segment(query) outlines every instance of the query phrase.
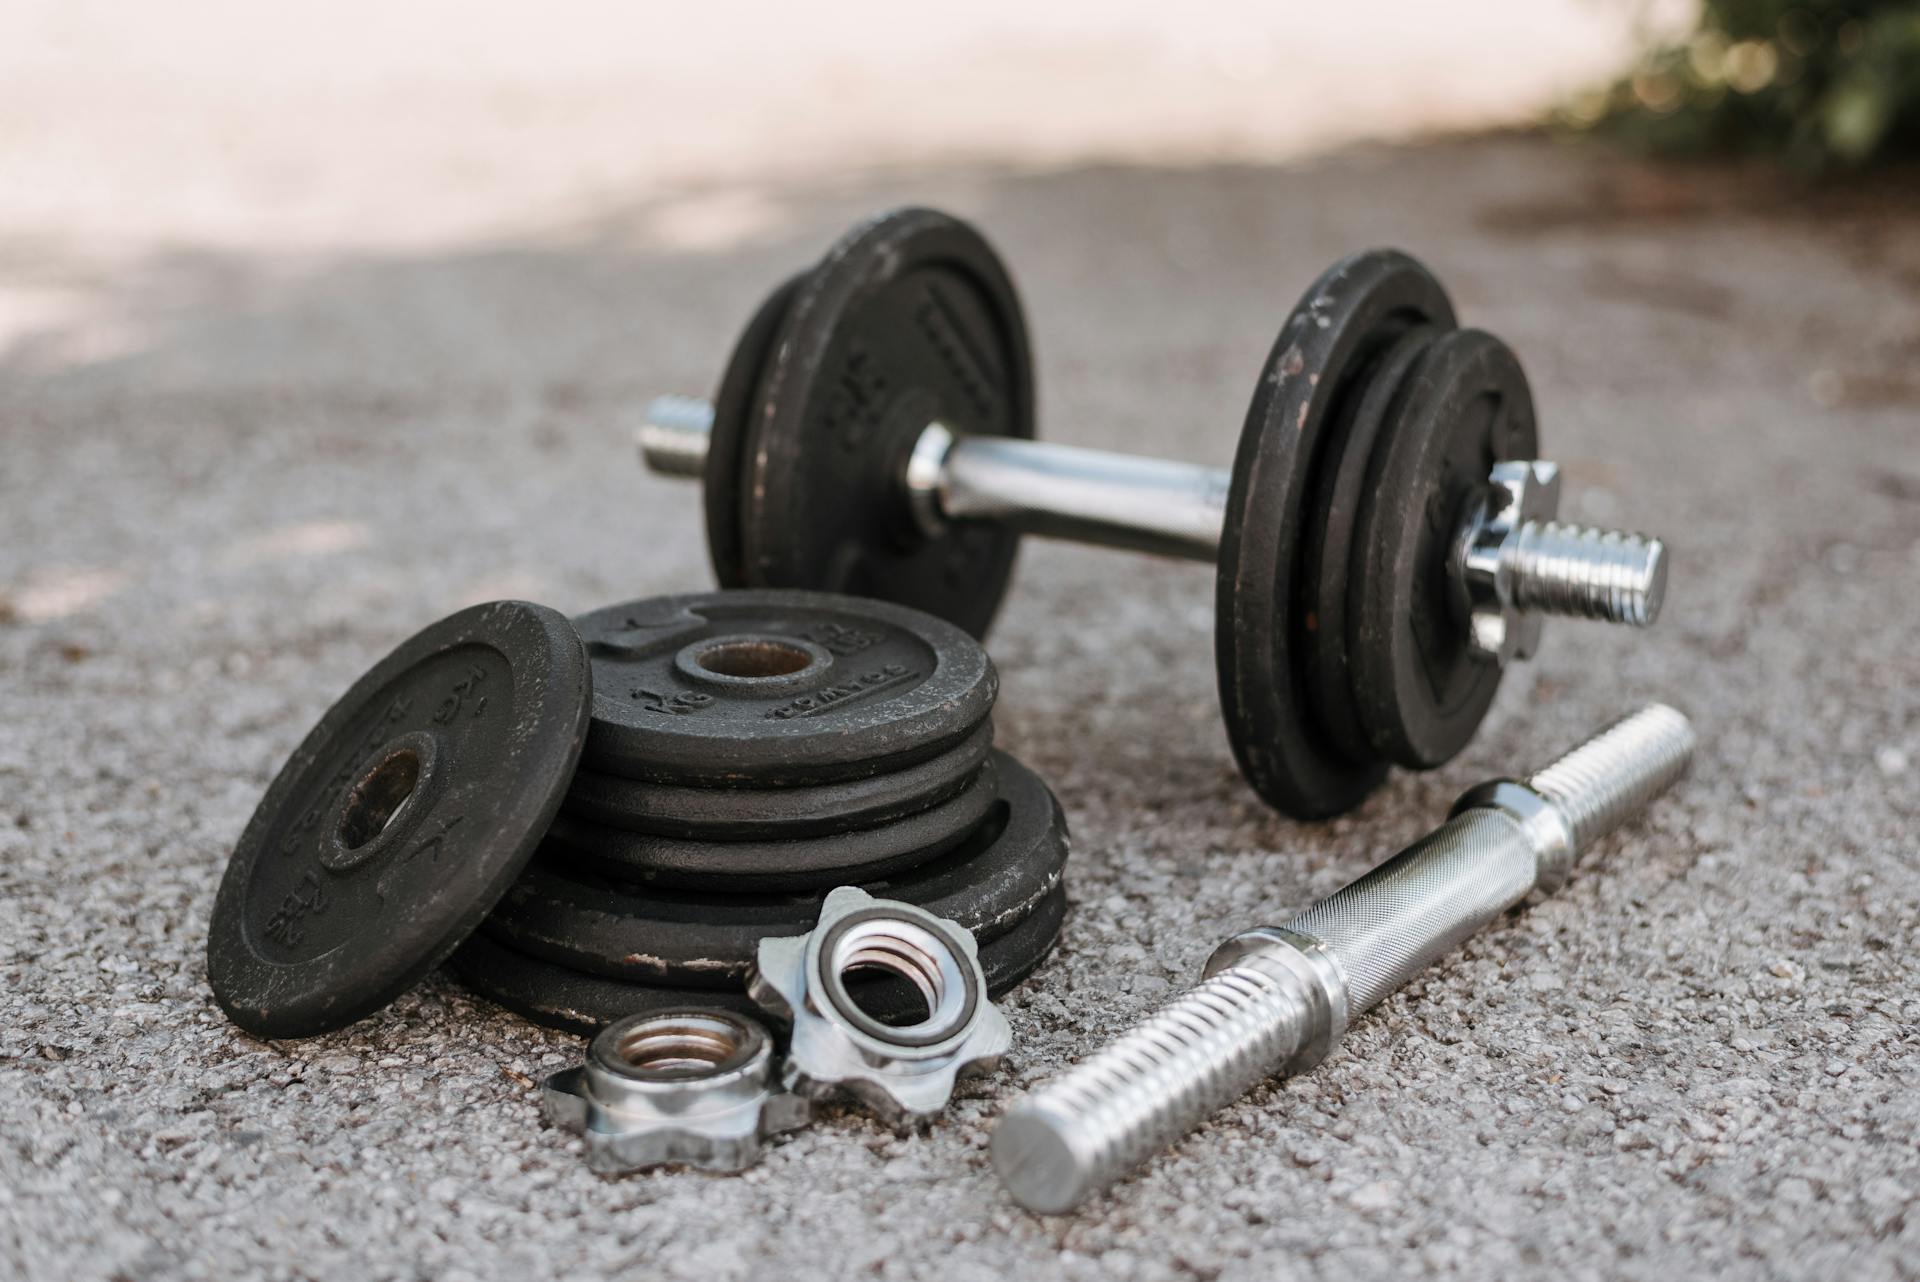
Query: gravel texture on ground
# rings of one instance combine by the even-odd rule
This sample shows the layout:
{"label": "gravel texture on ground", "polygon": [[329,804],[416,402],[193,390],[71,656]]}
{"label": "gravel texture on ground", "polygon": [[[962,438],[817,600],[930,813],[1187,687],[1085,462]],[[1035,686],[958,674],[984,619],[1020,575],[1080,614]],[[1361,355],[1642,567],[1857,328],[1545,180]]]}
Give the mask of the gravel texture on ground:
{"label": "gravel texture on ground", "polygon": [[[645,202],[557,235],[428,255],[175,254],[91,283],[123,328],[54,349],[23,340],[0,366],[0,1275],[34,1279],[699,1277],[1208,1278],[1468,1276],[1861,1278],[1920,1275],[1920,650],[1920,214],[1909,190],[1798,196],[1737,174],[1665,172],[1524,138],[1350,152],[1282,168],[938,170],[755,192],[770,221],[740,244],[650,250]],[[377,1018],[309,1042],[257,1042],[223,1020],[204,983],[207,918],[225,859],[266,782],[332,698],[403,636],[468,602],[515,595],[570,610],[709,585],[695,491],[640,475],[626,433],[653,392],[708,389],[752,304],[859,215],[911,199],[977,219],[1017,270],[1038,346],[1044,434],[1055,440],[1224,462],[1267,345],[1298,292],[1334,257],[1372,243],[1407,247],[1448,281],[1464,319],[1507,337],[1525,360],[1574,519],[1657,530],[1674,548],[1668,613],[1650,635],[1559,622],[1461,758],[1428,775],[1399,774],[1351,816],[1307,826],[1268,814],[1236,777],[1213,704],[1210,573],[1200,567],[1032,542],[991,646],[1003,677],[999,738],[1056,788],[1073,822],[1072,909],[1059,955],[1009,1001],[1018,1063],[968,1087],[929,1135],[900,1139],[856,1112],[832,1112],[737,1179],[674,1172],[603,1181],[539,1117],[535,1084],[582,1049],[434,977]],[[1564,893],[1494,925],[1364,1019],[1316,1073],[1249,1094],[1104,1201],[1069,1219],[1032,1218],[1002,1197],[987,1160],[988,1129],[1010,1100],[1188,984],[1217,938],[1294,912],[1433,825],[1463,787],[1543,761],[1618,713],[1657,697],[1694,715],[1703,746],[1691,779],[1590,855]]]}

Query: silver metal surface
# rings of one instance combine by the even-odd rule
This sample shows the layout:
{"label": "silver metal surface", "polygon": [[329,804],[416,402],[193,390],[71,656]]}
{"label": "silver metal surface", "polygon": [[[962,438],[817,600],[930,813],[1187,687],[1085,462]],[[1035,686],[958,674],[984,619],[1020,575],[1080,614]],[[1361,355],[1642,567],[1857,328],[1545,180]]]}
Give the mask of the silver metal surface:
{"label": "silver metal surface", "polygon": [[777,1087],[771,1038],[760,1024],[725,1010],[690,1007],[617,1020],[591,1042],[584,1065],[551,1076],[542,1087],[543,1106],[550,1123],[584,1135],[589,1167],[604,1174],[618,1174],[664,1164],[682,1164],[718,1171],[739,1171],[757,1162],[765,1136],[806,1124],[811,1104]]}
{"label": "silver metal surface", "polygon": [[1495,464],[1489,476],[1489,496],[1462,526],[1453,568],[1469,609],[1468,637],[1475,649],[1500,663],[1531,656],[1538,644],[1542,614],[1584,618],[1641,627],[1654,623],[1663,602],[1667,576],[1665,543],[1640,535],[1557,523],[1561,478],[1556,464],[1538,460],[1507,460]]}
{"label": "silver metal surface", "polygon": [[1203,980],[1234,970],[1261,970],[1306,1003],[1301,1041],[1282,1063],[1280,1071],[1290,1074],[1305,1072],[1324,1060],[1344,1035],[1352,1012],[1351,985],[1341,959],[1321,940],[1284,927],[1259,927],[1231,938],[1216,948],[1203,969]]}
{"label": "silver metal surface", "polygon": [[1045,1213],[1068,1211],[1262,1079],[1312,1066],[1319,1046],[1337,1041],[1346,1017],[1361,1015],[1445,951],[1560,875],[1558,867],[1639,810],[1685,771],[1696,739],[1684,715],[1658,704],[1641,709],[1526,779],[1469,793],[1442,827],[1279,928],[1248,932],[1222,945],[1204,982],[1101,1051],[1014,1105],[993,1133],[992,1158],[1005,1186],[1022,1206]]}
{"label": "silver metal surface", "polygon": [[927,424],[917,439],[908,459],[904,481],[908,502],[917,526],[928,538],[937,538],[947,529],[948,519],[943,507],[943,489],[948,457],[957,440],[956,434],[939,422]]}
{"label": "silver metal surface", "polygon": [[[748,990],[757,1002],[793,1025],[781,1082],[789,1091],[817,1100],[844,1095],[859,1100],[884,1121],[901,1128],[927,1123],[948,1105],[958,1076],[993,1071],[1011,1045],[1011,1029],[1004,1015],[989,1000],[974,938],[967,929],[908,904],[876,899],[855,887],[838,887],[826,897],[816,928],[805,936],[762,940]],[[928,1011],[925,1020],[903,1026],[886,1025],[861,1009],[845,986],[848,973],[864,969],[888,971],[918,986]]]}
{"label": "silver metal surface", "polygon": [[[1229,470],[1006,437],[969,436],[936,421],[927,425],[911,451],[901,480],[905,500],[919,529],[935,537],[953,521],[990,520],[1030,534],[1208,562],[1217,559],[1231,477]],[[1656,619],[1665,593],[1666,554],[1663,542],[1646,536],[1558,524],[1559,472],[1555,463],[1509,459],[1493,466],[1488,500],[1470,509],[1456,536],[1449,568],[1465,608],[1469,638],[1474,648],[1500,664],[1533,654],[1544,615],[1559,615],[1645,627]],[[654,472],[683,477],[701,477],[713,413],[704,401],[668,395],[651,402],[639,434],[642,459]]]}
{"label": "silver metal surface", "polygon": [[1571,822],[1561,809],[1527,784],[1508,779],[1497,779],[1475,786],[1457,799],[1449,815],[1450,819],[1470,811],[1497,812],[1505,814],[1525,830],[1525,841],[1535,854],[1535,888],[1547,893],[1556,892],[1567,880],[1575,858]]}
{"label": "silver metal surface", "polygon": [[1518,609],[1641,627],[1652,625],[1663,605],[1667,579],[1667,557],[1664,541],[1644,535],[1551,522],[1527,524],[1521,528],[1513,550],[1515,603]]}
{"label": "silver metal surface", "polygon": [[1469,609],[1468,639],[1473,648],[1501,663],[1533,656],[1542,630],[1540,617],[1522,612],[1515,602],[1516,559],[1511,553],[1520,529],[1529,523],[1556,517],[1561,493],[1558,465],[1534,459],[1496,462],[1490,474],[1488,496],[1462,527],[1457,545],[1460,550],[1454,569],[1458,585],[1465,591]]}
{"label": "silver metal surface", "polygon": [[946,453],[938,484],[939,510],[949,520],[985,519],[999,521],[1026,533],[1208,562],[1217,559],[1231,474],[1227,470],[1005,437],[960,435]]}
{"label": "silver metal surface", "polygon": [[698,478],[703,475],[713,422],[713,407],[705,401],[680,395],[665,395],[650,400],[636,434],[636,443],[645,466],[652,472],[678,477]]}

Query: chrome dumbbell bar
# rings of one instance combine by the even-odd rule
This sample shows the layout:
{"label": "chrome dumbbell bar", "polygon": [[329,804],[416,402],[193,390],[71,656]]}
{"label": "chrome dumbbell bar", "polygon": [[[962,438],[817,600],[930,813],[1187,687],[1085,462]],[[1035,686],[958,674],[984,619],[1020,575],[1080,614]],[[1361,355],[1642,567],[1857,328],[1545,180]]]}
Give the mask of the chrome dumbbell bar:
{"label": "chrome dumbbell bar", "polygon": [[1631,715],[1521,782],[1501,779],[1466,792],[1442,827],[1285,924],[1242,933],[1215,950],[1200,984],[1102,1050],[1012,1106],[991,1140],[993,1161],[1006,1187],[1024,1207],[1048,1214],[1073,1209],[1264,1078],[1301,1073],[1317,1065],[1341,1038],[1350,1020],[1372,1008],[1424,967],[1531,894],[1559,889],[1581,851],[1643,808],[1687,769],[1696,740],[1686,716],[1657,703]]}

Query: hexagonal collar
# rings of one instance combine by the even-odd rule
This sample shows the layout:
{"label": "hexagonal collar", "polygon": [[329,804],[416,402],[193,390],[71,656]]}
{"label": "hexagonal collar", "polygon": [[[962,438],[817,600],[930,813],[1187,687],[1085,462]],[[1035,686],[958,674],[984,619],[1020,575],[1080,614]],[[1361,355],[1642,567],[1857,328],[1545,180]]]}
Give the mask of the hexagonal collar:
{"label": "hexagonal collar", "polygon": [[1545,523],[1556,518],[1560,499],[1559,465],[1541,460],[1502,460],[1491,468],[1488,496],[1462,532],[1455,564],[1467,614],[1469,642],[1475,650],[1504,666],[1509,660],[1529,658],[1537,648],[1541,629],[1541,617],[1519,610],[1514,589],[1514,561],[1522,531],[1529,523]]}
{"label": "hexagonal collar", "polygon": [[629,1017],[606,1027],[590,1044],[585,1064],[551,1076],[543,1085],[543,1105],[550,1123],[584,1135],[589,1167],[604,1174],[619,1174],[663,1164],[683,1164],[716,1171],[739,1171],[759,1160],[764,1137],[805,1124],[811,1114],[809,1102],[776,1087],[772,1041],[762,1024],[725,1010],[688,1007]]}

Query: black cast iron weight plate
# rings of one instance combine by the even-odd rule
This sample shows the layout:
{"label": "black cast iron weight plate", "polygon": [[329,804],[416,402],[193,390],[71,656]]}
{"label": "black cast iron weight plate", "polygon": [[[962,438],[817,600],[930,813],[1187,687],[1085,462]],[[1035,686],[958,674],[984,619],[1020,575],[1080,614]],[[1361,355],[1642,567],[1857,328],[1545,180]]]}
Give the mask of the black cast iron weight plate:
{"label": "black cast iron weight plate", "polygon": [[997,796],[996,767],[991,758],[960,793],[932,807],[873,827],[825,836],[778,840],[705,841],[626,831],[597,825],[562,815],[553,823],[541,860],[588,867],[601,874],[665,886],[744,893],[825,888],[884,875],[921,863],[957,846],[985,819]]}
{"label": "black cast iron weight plate", "polygon": [[637,832],[710,841],[773,840],[827,836],[873,826],[922,811],[947,800],[966,787],[986,760],[994,739],[990,719],[952,749],[932,758],[885,774],[808,787],[768,788],[693,787],[646,783],[582,770],[576,773],[563,804],[563,813],[597,824]]}
{"label": "black cast iron weight plate", "polygon": [[593,663],[594,711],[582,764],[600,773],[669,784],[761,787],[802,786],[877,775],[937,756],[977,729],[990,713],[999,687],[992,664],[976,640],[942,619],[896,604],[813,592],[754,590],[663,597],[608,607],[575,620]]}
{"label": "black cast iron weight plate", "polygon": [[709,553],[717,581],[724,587],[747,587],[740,537],[740,503],[745,483],[743,463],[749,416],[758,409],[757,389],[783,318],[804,276],[804,272],[781,284],[763,302],[736,343],[717,392],[703,476],[703,497]]}
{"label": "black cast iron weight plate", "polygon": [[208,945],[209,980],[220,1006],[238,1026],[263,1037],[301,1037],[336,1029],[383,1007],[447,957],[477,926],[525,866],[553,817],[579,754],[587,723],[591,677],[581,641],[562,615],[536,604],[501,602],[465,609],[415,635],[369,671],[326,713],[272,782],[237,845],[215,900]]}
{"label": "black cast iron weight plate", "polygon": [[1216,660],[1222,707],[1235,756],[1247,780],[1268,803],[1296,818],[1319,818],[1347,811],[1381,780],[1384,765],[1344,759],[1313,723],[1306,684],[1305,637],[1311,603],[1306,591],[1303,530],[1319,468],[1327,465],[1328,426],[1364,385],[1365,376],[1381,353],[1414,325],[1452,326],[1452,309],[1440,285],[1415,260],[1396,251],[1368,251],[1341,261],[1316,280],[1284,324],[1262,374],[1240,439],[1229,491],[1216,582]]}
{"label": "black cast iron weight plate", "polygon": [[[744,984],[761,938],[804,934],[818,918],[825,892],[797,895],[716,895],[626,885],[535,861],[508,892],[481,930],[519,951],[578,970],[636,982],[691,987],[728,987]],[[1006,754],[997,754],[999,795],[986,821],[957,849],[893,877],[860,883],[873,896],[914,904],[969,929],[982,944],[1012,930],[1060,883],[1070,847],[1065,817],[1051,791],[1028,769]]]}
{"label": "black cast iron weight plate", "polygon": [[1468,645],[1464,601],[1457,600],[1448,564],[1467,507],[1485,497],[1492,465],[1508,458],[1539,458],[1537,428],[1529,388],[1516,357],[1502,341],[1482,331],[1461,329],[1434,342],[1410,377],[1409,410],[1387,426],[1370,465],[1370,481],[1356,521],[1356,555],[1364,559],[1349,606],[1349,648],[1360,720],[1376,753],[1411,769],[1429,769],[1450,760],[1470,739],[1494,696],[1503,670]]}
{"label": "black cast iron weight plate", "polygon": [[1002,262],[976,230],[950,216],[926,209],[902,209],[857,226],[807,275],[785,311],[745,427],[738,487],[741,576],[726,585],[822,588],[900,602],[935,614],[983,637],[1007,588],[1019,535],[989,522],[961,522],[931,538],[914,524],[902,485],[906,461],[926,425],[937,421],[965,435],[1034,435],[1034,393],[1028,337],[1016,291]]}
{"label": "black cast iron weight plate", "polygon": [[[460,979],[474,992],[541,1025],[589,1035],[627,1015],[692,1004],[712,1006],[766,1018],[741,988],[695,989],[642,985],[576,971],[517,952],[485,934],[472,936],[454,955],[450,964]],[[979,954],[990,997],[998,998],[1019,984],[1043,963],[1057,941],[1067,908],[1065,887],[1056,887],[1014,929],[980,946]],[[891,977],[850,980],[847,987],[863,1008],[883,1019],[900,1019],[922,1005],[911,984]]]}
{"label": "black cast iron weight plate", "polygon": [[1361,726],[1352,690],[1352,667],[1348,658],[1348,601],[1364,559],[1356,563],[1353,535],[1356,515],[1363,499],[1373,450],[1389,417],[1405,411],[1411,371],[1438,334],[1432,325],[1413,326],[1379,357],[1365,387],[1357,396],[1315,487],[1315,501],[1306,526],[1305,592],[1312,609],[1305,635],[1306,683],[1311,716],[1336,751],[1349,760],[1367,762],[1377,758]]}

